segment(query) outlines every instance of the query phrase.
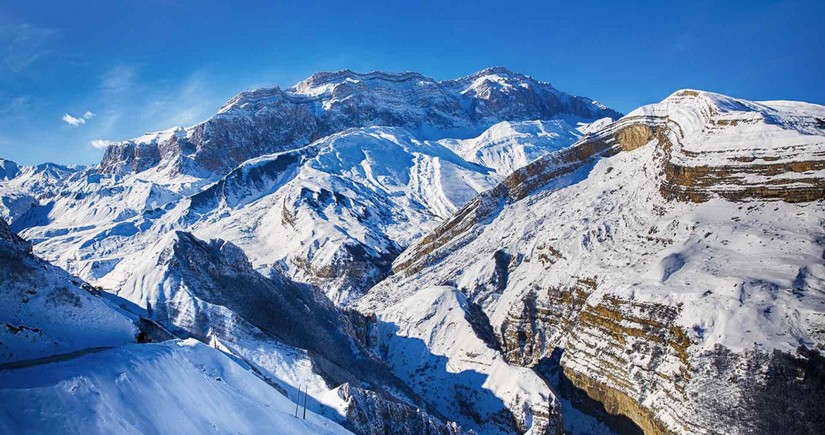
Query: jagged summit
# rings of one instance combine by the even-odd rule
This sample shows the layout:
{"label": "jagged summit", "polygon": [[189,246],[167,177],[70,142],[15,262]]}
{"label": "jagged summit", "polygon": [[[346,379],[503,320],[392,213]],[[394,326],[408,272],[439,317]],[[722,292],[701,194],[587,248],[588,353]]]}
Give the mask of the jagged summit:
{"label": "jagged summit", "polygon": [[552,87],[551,83],[537,80],[531,76],[514,71],[502,66],[495,66],[485,68],[474,73],[454,79],[441,81],[442,84],[460,84],[465,85],[481,78],[495,78],[512,82],[525,84],[534,84]]}
{"label": "jagged summit", "polygon": [[398,84],[421,84],[436,83],[433,79],[425,76],[419,73],[410,71],[397,73],[381,71],[374,71],[363,73],[355,72],[349,69],[330,72],[323,72],[315,73],[305,80],[300,82],[289,89],[294,93],[312,96],[319,95],[319,90],[323,91],[328,85],[336,85],[349,82],[354,83],[363,82],[367,83],[374,82],[372,83],[380,82]]}
{"label": "jagged summit", "polygon": [[111,145],[106,151],[100,166],[102,173],[137,173],[153,168],[215,180],[246,160],[266,154],[300,148],[320,138],[351,128],[377,126],[402,127],[426,138],[472,136],[499,122],[543,120],[565,117],[589,121],[607,117],[615,119],[621,115],[587,98],[574,96],[557,90],[550,85],[500,67],[492,67],[455,80],[437,81],[414,72],[393,73],[381,72],[356,73],[350,70],[318,73],[288,89],[277,87],[242,92],[227,102],[214,117],[204,122],[173,134],[147,134],[140,138]]}

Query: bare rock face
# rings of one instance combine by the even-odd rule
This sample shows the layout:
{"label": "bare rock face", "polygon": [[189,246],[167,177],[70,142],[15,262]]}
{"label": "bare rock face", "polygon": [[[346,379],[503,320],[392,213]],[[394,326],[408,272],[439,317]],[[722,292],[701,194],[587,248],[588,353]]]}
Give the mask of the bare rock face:
{"label": "bare rock face", "polygon": [[272,88],[243,92],[229,101],[213,118],[183,131],[157,133],[112,145],[107,150],[99,168],[105,173],[136,173],[157,165],[166,166],[176,173],[204,176],[221,176],[248,159],[266,154],[294,149],[331,134],[355,127],[381,126],[400,127],[437,137],[452,130],[481,130],[503,120],[513,121],[547,119],[560,115],[589,119],[621,116],[616,112],[588,99],[559,92],[549,84],[500,68],[491,68],[463,78],[438,82],[416,73],[395,74],[378,72],[362,74],[347,70],[329,73],[319,73],[288,89]]}
{"label": "bare rock face", "polygon": [[158,148],[152,144],[127,142],[116,145],[111,145],[105,150],[101,167],[103,172],[124,173],[132,173],[141,172],[154,166],[160,162],[160,153]]}

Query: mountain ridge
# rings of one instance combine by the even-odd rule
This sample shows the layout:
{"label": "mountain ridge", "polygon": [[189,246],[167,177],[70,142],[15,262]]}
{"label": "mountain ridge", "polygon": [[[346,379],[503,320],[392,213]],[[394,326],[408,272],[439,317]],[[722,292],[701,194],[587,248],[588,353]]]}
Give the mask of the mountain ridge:
{"label": "mountain ridge", "polygon": [[436,139],[442,131],[473,131],[477,133],[499,121],[550,119],[561,114],[591,119],[620,116],[615,112],[587,98],[573,96],[557,90],[547,83],[501,68],[490,68],[455,80],[436,81],[416,73],[356,73],[349,70],[316,74],[290,88],[264,88],[240,93],[231,99],[211,119],[171,134],[147,134],[135,140],[121,142],[108,146],[100,165],[101,171],[120,174],[141,172],[158,165],[167,166],[172,173],[184,173],[208,178],[222,175],[245,160],[265,154],[299,147],[325,136],[351,127],[396,126],[426,131]]}

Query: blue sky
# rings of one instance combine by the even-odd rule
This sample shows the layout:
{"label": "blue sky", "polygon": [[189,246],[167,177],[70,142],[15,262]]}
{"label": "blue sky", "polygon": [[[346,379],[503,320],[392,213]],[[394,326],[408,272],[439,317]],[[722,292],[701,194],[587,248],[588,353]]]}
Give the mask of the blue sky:
{"label": "blue sky", "polygon": [[565,91],[594,98],[622,112],[662,99],[676,89],[689,87],[711,90],[749,99],[793,99],[825,104],[825,1],[641,1],[629,2],[551,1],[521,2],[385,0],[380,2],[334,1],[71,1],[8,0],[0,4],[0,156],[25,164],[53,161],[61,163],[96,163],[102,155],[100,144],[178,125],[190,125],[208,117],[240,90],[271,85],[289,86],[317,71],[349,68],[355,70],[418,71],[440,80],[465,75],[488,66],[501,65],[548,82]]}

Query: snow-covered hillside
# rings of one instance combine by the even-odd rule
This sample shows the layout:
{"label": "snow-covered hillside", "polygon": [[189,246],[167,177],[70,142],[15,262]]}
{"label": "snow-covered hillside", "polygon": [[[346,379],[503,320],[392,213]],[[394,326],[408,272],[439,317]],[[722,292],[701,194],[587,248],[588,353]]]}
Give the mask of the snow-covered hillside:
{"label": "snow-covered hillside", "polygon": [[0,432],[19,434],[63,433],[92,434],[175,433],[179,434],[228,433],[266,434],[277,433],[345,434],[352,433],[337,424],[309,410],[305,420],[302,413],[295,419],[295,404],[256,376],[247,368],[218,351],[191,339],[149,344],[131,344],[87,354],[69,360],[0,371]]}
{"label": "snow-covered hillside", "polygon": [[113,307],[87,284],[63,271],[33,256],[30,244],[13,233],[5,222],[0,218],[0,319],[3,323],[0,329],[0,365],[10,363],[65,354],[89,348],[113,346],[135,341],[138,331],[128,316]]}
{"label": "snow-covered hillside", "polygon": [[[825,107],[792,102],[750,102],[710,93],[688,90],[675,93],[661,103],[643,107],[565,150],[541,159],[510,175],[498,187],[477,197],[446,222],[403,253],[394,263],[394,274],[357,302],[360,310],[396,320],[395,307],[423,301],[421,295],[447,286],[480,306],[504,358],[513,365],[534,366],[550,358],[555,350],[563,351],[560,363],[565,377],[612,412],[630,416],[646,433],[771,432],[780,427],[794,433],[815,433],[822,424],[822,410],[816,399],[825,392],[821,376],[825,361],[818,350],[825,346],[825,229]],[[447,356],[447,364],[465,364],[460,343]],[[398,324],[398,328],[425,331],[413,320]],[[448,321],[444,314],[428,322]]]}
{"label": "snow-covered hillside", "polygon": [[212,184],[184,176],[169,178],[154,170],[126,176],[99,173],[95,167],[59,178],[60,195],[47,190],[31,188],[34,177],[14,178],[0,187],[3,200],[20,196],[32,199],[17,211],[13,227],[34,242],[38,254],[95,284],[110,288],[120,284],[115,268],[130,269],[158,239],[173,230],[187,230],[202,238],[223,238],[243,248],[257,269],[266,274],[284,272],[293,279],[321,286],[332,300],[343,305],[386,276],[393,259],[411,242],[421,237],[479,193],[496,185],[511,167],[567,146],[582,136],[588,125],[580,121],[575,127],[564,120],[498,123],[474,140],[421,140],[402,128],[378,127],[352,129],[323,138],[306,147],[248,160]]}
{"label": "snow-covered hillside", "polygon": [[168,433],[173,426],[176,433],[202,433],[206,431],[269,433],[275,428],[283,433],[350,433],[342,427],[310,411],[306,420],[293,417],[295,403],[259,377],[256,370],[237,358],[228,356],[194,340],[173,340],[160,344],[136,344],[137,337],[152,338],[148,330],[138,334],[138,325],[148,325],[114,296],[107,296],[64,271],[33,256],[30,244],[13,233],[4,221],[0,220],[0,317],[3,323],[0,333],[0,433]]}

